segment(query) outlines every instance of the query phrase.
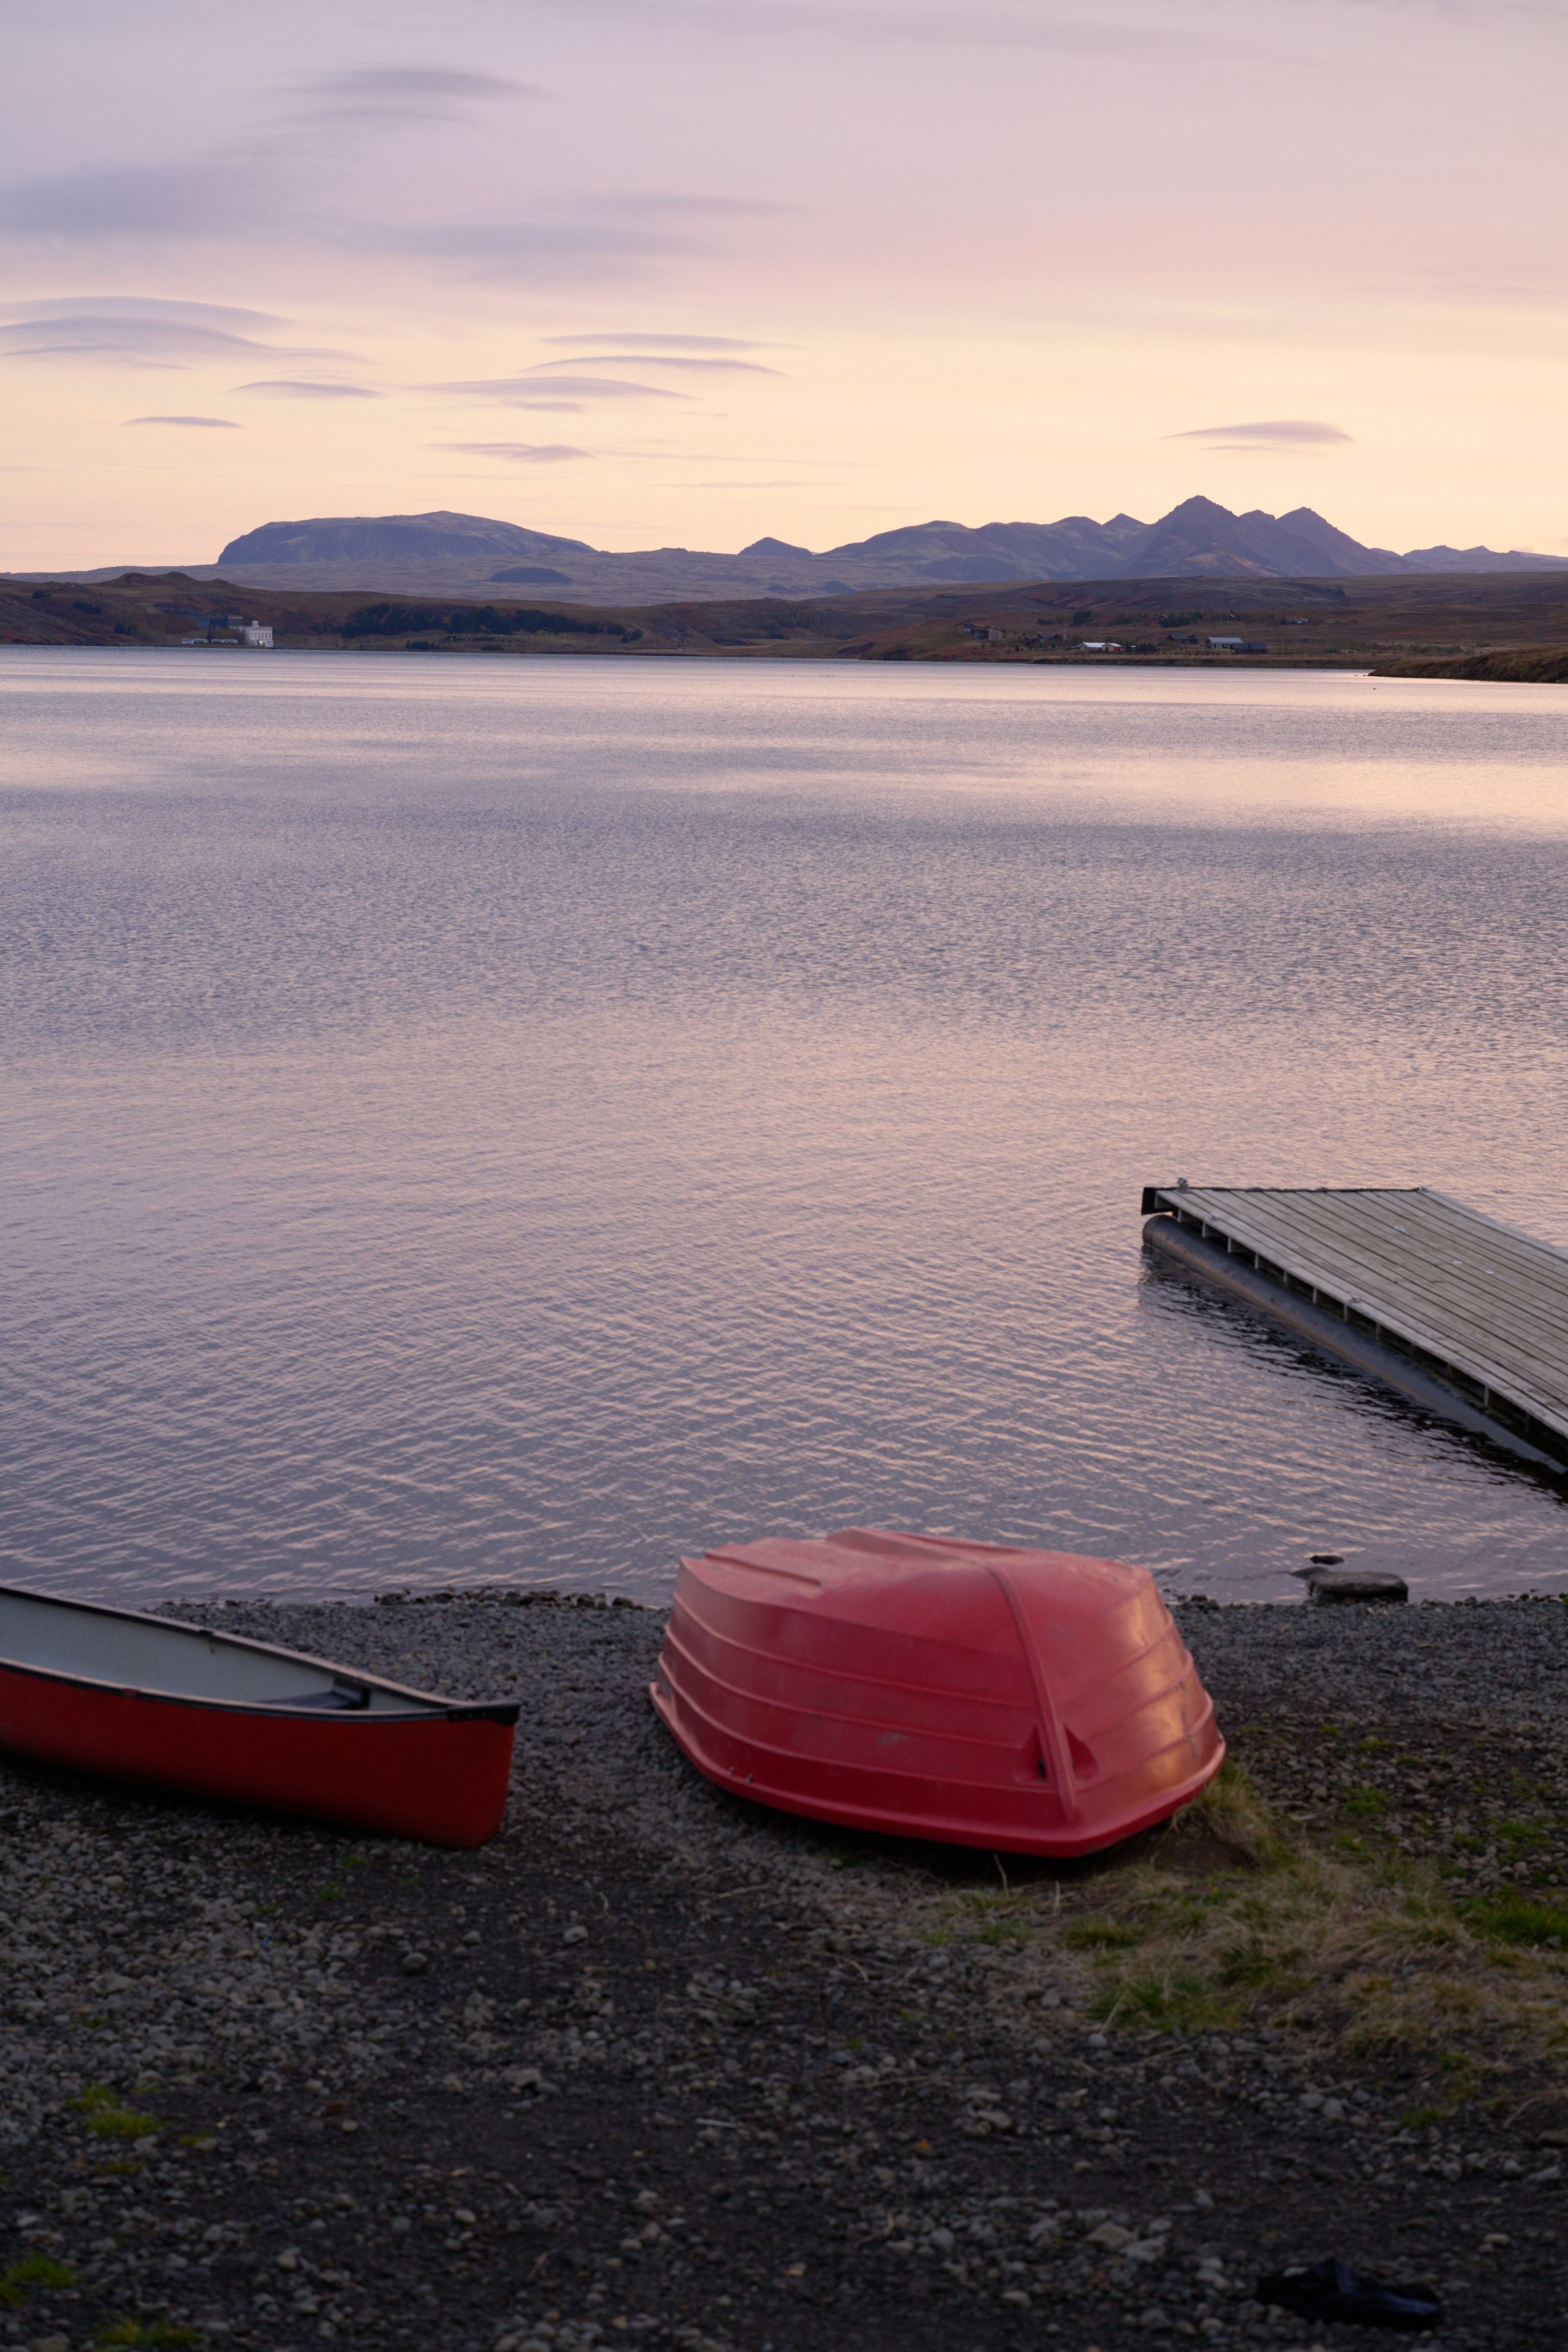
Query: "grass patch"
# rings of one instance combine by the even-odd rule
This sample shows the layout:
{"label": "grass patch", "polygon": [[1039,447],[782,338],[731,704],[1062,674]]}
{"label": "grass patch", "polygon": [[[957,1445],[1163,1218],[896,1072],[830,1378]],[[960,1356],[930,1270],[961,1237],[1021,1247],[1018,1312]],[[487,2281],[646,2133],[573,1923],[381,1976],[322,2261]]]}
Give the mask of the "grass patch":
{"label": "grass patch", "polygon": [[71,2287],[75,2283],[75,2273],[64,2264],[43,2254],[31,2253],[22,2257],[0,2273],[0,2305],[15,2308],[24,2305],[34,2294]]}
{"label": "grass patch", "polygon": [[1237,2003],[1226,1998],[1211,1981],[1194,1969],[1178,1966],[1163,1970],[1140,1972],[1102,1986],[1090,2004],[1091,2011],[1102,2023],[1185,2033],[1218,2030],[1237,2022]]}
{"label": "grass patch", "polygon": [[1024,1915],[1018,1897],[1010,1895],[971,1893],[963,1897],[963,1908],[974,1922],[973,1932],[976,1939],[988,1945],[996,1946],[1026,1939],[1030,1932],[1033,1919]]}
{"label": "grass patch", "polygon": [[101,2084],[89,2084],[68,2105],[80,2116],[87,2130],[95,2137],[112,2139],[134,2140],[156,2135],[162,2128],[160,2118],[129,2106],[111,2087]]}
{"label": "grass patch", "polygon": [[1218,1840],[1232,1859],[1194,1879],[1178,1874],[1169,1845],[1100,1870],[1085,1892],[1086,1907],[1062,1922],[1058,1941],[1086,1961],[1094,1978],[1088,2006],[1104,2025],[1200,2033],[1262,2023],[1304,2029],[1343,2048],[1421,2060],[1442,2070],[1438,2100],[1447,2113],[1502,2063],[1538,2063],[1556,2070],[1568,2053],[1568,1896],[1547,1902],[1516,1895],[1455,1900],[1433,1867],[1384,1850],[1386,1841],[1341,1836],[1331,1849],[1288,1835],[1244,1774],[1228,1767],[1208,1796],[1173,1824],[1168,1837]]}
{"label": "grass patch", "polygon": [[1291,1967],[1301,1958],[1300,1948],[1276,1949],[1261,1936],[1247,1936],[1219,1954],[1218,1976],[1225,1987],[1254,1993],[1265,1990],[1286,1991],[1301,1980]]}
{"label": "grass patch", "polygon": [[1568,1945],[1568,1905],[1535,1899],[1515,1893],[1504,1893],[1464,1903],[1461,1913],[1473,1933],[1495,1941],[1530,1947]]}
{"label": "grass patch", "polygon": [[1244,1767],[1229,1759],[1179,1819],[1179,1827],[1205,1831],[1243,1860],[1258,1867],[1267,1867],[1279,1859],[1285,1849],[1272,1816]]}
{"label": "grass patch", "polygon": [[1091,1951],[1125,1949],[1138,1945],[1143,1941],[1143,1929],[1128,1922],[1102,1916],[1072,1920],[1064,1931],[1063,1941],[1069,1948]]}
{"label": "grass patch", "polygon": [[1342,1801],[1342,1811],[1352,1819],[1371,1821],[1380,1816],[1388,1810],[1392,1800],[1387,1792],[1370,1784],[1363,1783],[1354,1786],[1347,1791]]}
{"label": "grass patch", "polygon": [[922,1941],[938,1946],[952,1945],[956,1936],[994,1947],[1026,1941],[1038,1924],[1038,1915],[1024,1898],[1015,1894],[969,1891],[944,1899],[939,1917],[921,1929]]}

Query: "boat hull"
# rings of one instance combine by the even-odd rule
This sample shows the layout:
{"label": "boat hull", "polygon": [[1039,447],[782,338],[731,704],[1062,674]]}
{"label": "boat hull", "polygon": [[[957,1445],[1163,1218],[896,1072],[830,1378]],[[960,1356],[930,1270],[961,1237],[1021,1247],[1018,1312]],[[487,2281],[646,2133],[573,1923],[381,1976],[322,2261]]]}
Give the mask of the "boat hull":
{"label": "boat hull", "polygon": [[768,1542],[683,1561],[651,1701],[688,1759],[714,1782],[784,1811],[864,1830],[995,1850],[1068,1857],[1101,1850],[1159,1822],[1194,1798],[1219,1769],[1226,1751],[1207,1694],[1148,1572],[1122,1563],[867,1530],[848,1530],[819,1542]]}
{"label": "boat hull", "polygon": [[[216,1801],[313,1818],[354,1830],[459,1848],[479,1845],[500,1827],[507,1801],[518,1706],[471,1704],[416,1692],[282,1649],[143,1615],[0,1588],[0,1611],[48,1663],[0,1655],[0,1748],[40,1763]],[[133,1666],[148,1679],[275,1686],[290,1695],[272,1703],[131,1684]],[[78,1651],[92,1654],[93,1674],[61,1670]],[[124,1660],[125,1683],[107,1678],[117,1657]]]}

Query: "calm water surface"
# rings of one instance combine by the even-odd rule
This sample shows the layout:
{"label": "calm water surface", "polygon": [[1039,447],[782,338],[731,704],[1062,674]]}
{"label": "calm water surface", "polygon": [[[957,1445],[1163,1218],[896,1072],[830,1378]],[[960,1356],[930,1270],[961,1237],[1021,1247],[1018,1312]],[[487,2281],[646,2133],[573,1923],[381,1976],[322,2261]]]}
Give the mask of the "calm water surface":
{"label": "calm water surface", "polygon": [[660,1595],[678,1553],[719,1538],[872,1521],[1120,1552],[1221,1597],[1294,1597],[1288,1570],[1323,1547],[1398,1561],[1432,1593],[1568,1585],[1563,1493],[1147,1264],[1139,1246],[1145,1181],[1433,1184],[1568,1244],[1568,696],[1560,688],[1408,685],[1338,676],[145,654],[0,655],[0,1049],[4,1052],[1,1574],[79,1592],[340,1591],[528,1579]]}

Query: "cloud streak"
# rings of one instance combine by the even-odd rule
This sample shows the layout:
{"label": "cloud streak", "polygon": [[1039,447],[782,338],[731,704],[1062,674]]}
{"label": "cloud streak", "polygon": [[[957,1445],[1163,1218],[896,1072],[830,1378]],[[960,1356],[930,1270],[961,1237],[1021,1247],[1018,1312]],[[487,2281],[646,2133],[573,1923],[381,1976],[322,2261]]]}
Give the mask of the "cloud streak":
{"label": "cloud streak", "polygon": [[153,298],[108,296],[58,299],[28,305],[25,315],[0,324],[0,357],[17,359],[68,359],[149,367],[184,368],[200,361],[247,355],[342,359],[342,352],[283,348],[238,331],[237,322],[266,326],[280,323],[265,315],[221,306]]}
{"label": "cloud streak", "polygon": [[441,443],[430,445],[434,449],[477,457],[488,457],[517,464],[550,464],[591,458],[594,453],[570,445],[536,445],[510,442],[474,442],[470,443]]}
{"label": "cloud streak", "polygon": [[1297,449],[1350,444],[1354,436],[1337,425],[1313,420],[1287,419],[1260,421],[1193,429],[1163,436],[1167,441],[1197,441],[1214,449],[1252,452],[1268,449]]}
{"label": "cloud streak", "polygon": [[636,331],[603,331],[589,334],[551,334],[539,339],[549,346],[610,344],[617,347],[617,356],[663,352],[753,352],[769,346],[751,340],[714,335]]}
{"label": "cloud streak", "polygon": [[170,415],[146,415],[122,420],[125,427],[145,426],[233,430],[245,429],[233,420],[212,416]]}
{"label": "cloud streak", "polygon": [[293,379],[262,379],[234,386],[234,391],[291,400],[333,401],[338,400],[379,400],[384,396],[381,392],[358,384]]}
{"label": "cloud streak", "polygon": [[689,396],[665,387],[649,386],[619,379],[572,375],[542,377],[526,373],[517,376],[453,382],[429,386],[432,391],[519,407],[556,407],[563,398],[577,405],[593,401],[616,402],[640,399],[665,402],[685,402]]}
{"label": "cloud streak", "polygon": [[341,69],[307,77],[285,87],[288,94],[305,101],[296,120],[322,123],[457,122],[471,120],[481,105],[501,101],[545,100],[550,94],[537,86],[504,75],[430,64],[404,64]]}
{"label": "cloud streak", "polygon": [[637,364],[695,372],[739,373],[779,378],[784,372],[773,367],[742,359],[667,355],[647,351],[632,354],[623,352],[587,352],[560,360],[542,362],[534,373],[542,374],[548,371],[582,365],[614,364],[634,357]]}

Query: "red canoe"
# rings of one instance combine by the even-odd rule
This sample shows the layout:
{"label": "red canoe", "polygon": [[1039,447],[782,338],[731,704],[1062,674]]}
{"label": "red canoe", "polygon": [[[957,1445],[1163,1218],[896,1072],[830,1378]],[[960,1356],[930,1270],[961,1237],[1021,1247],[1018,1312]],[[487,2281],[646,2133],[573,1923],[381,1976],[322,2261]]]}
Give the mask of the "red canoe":
{"label": "red canoe", "polygon": [[682,1751],[709,1779],[773,1807],[847,1826],[997,1850],[1070,1857],[1108,1846],[1161,1821],[1194,1797],[1220,1768],[1225,1751],[1209,1698],[1149,1571],[1116,1561],[869,1529],[849,1529],[819,1540],[772,1539],[683,1560],[651,1699]]}
{"label": "red canoe", "polygon": [[480,1845],[499,1826],[506,1801],[518,1704],[455,1702],[285,1649],[138,1612],[0,1586],[0,1748],[57,1766],[324,1820],[348,1827],[453,1847]]}

